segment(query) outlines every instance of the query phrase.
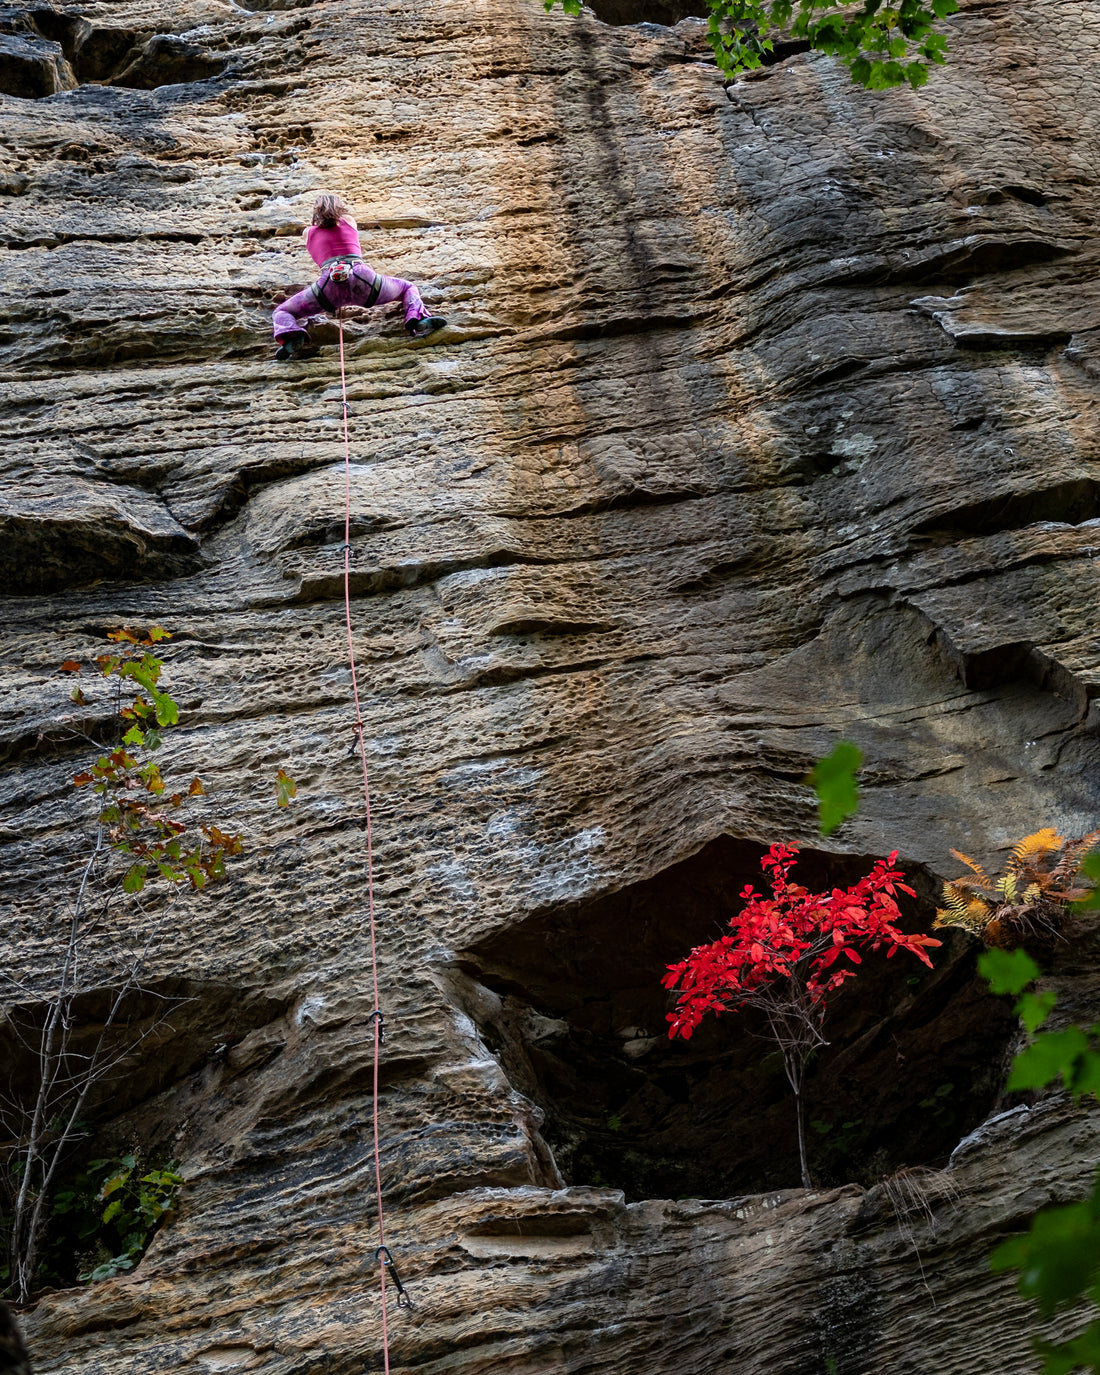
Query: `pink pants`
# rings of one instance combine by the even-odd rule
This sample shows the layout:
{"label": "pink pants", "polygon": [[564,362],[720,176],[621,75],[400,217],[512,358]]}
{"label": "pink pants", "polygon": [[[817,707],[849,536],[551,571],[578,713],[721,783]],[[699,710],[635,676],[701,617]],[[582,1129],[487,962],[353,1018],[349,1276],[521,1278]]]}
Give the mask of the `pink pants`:
{"label": "pink pants", "polygon": [[[307,287],[276,307],[273,316],[274,339],[281,342],[285,334],[304,331],[307,318],[327,313]],[[382,276],[382,285],[374,305],[380,306],[399,300],[403,303],[406,322],[423,318],[428,315],[417,287],[411,282],[396,277]],[[368,275],[354,275],[345,283],[333,282],[326,271],[319,279],[324,295],[335,310],[347,305],[366,305],[370,295],[371,282]]]}

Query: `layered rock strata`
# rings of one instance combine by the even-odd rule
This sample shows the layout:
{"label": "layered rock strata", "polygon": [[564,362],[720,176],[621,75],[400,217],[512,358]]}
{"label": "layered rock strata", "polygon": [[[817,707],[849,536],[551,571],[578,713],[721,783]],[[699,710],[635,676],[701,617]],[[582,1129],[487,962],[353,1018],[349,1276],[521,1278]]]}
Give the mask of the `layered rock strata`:
{"label": "layered rock strata", "polygon": [[[941,1113],[940,1126],[894,1150],[857,1123],[848,1150],[825,1149],[853,1120],[817,1101],[828,1190],[799,1191],[775,1078],[728,1021],[699,1061],[664,1048],[659,966],[714,928],[772,839],[802,841],[820,873],[843,876],[892,848],[920,881],[919,920],[955,846],[988,859],[1042,824],[1080,835],[1097,819],[1100,304],[1096,289],[1100,19],[1070,0],[970,0],[950,23],[952,61],[923,92],[860,93],[828,58],[797,53],[728,88],[708,60],[699,22],[614,28],[520,4],[330,0],[249,11],[226,0],[95,1],[6,11],[0,40],[3,417],[3,891],[15,972],[45,989],[88,828],[60,663],[101,653],[110,628],[161,621],[175,633],[167,676],[185,711],[170,763],[203,774],[250,847],[229,883],[161,920],[154,976],[188,997],[157,1062],[133,1073],[103,1131],[172,1151],[188,1181],[182,1206],[133,1276],[46,1296],[24,1320],[39,1370],[348,1372],[381,1368],[369,1149],[370,1022],[365,851],[343,633],[341,399],[332,325],[318,328],[316,358],[280,369],[265,340],[270,304],[309,279],[298,235],[316,190],[337,189],[356,207],[373,263],[419,282],[448,332],[411,343],[390,311],[349,324],[353,604],[371,768],[384,1014],[382,1131],[388,1238],[415,1301],[392,1322],[393,1370],[914,1375],[1032,1372],[1033,1315],[985,1265],[994,1242],[1040,1205],[1081,1191],[1097,1154],[1094,1118],[1056,1099],[1004,1109],[996,1094],[1014,1030],[980,993],[961,939],[925,984],[873,982],[844,1011],[827,1072],[847,1104],[888,1080],[893,1123]],[[828,843],[818,838],[806,769],[843,736],[868,758],[862,812]],[[753,1091],[724,1089],[727,1117],[760,1123],[774,1173],[721,1156],[722,1124],[705,1115],[727,1054]],[[707,1143],[685,1199],[649,1195],[675,1134]],[[1067,1011],[1098,1015],[1089,945],[1056,956]],[[276,813],[271,776],[283,765],[299,780],[297,805]]]}

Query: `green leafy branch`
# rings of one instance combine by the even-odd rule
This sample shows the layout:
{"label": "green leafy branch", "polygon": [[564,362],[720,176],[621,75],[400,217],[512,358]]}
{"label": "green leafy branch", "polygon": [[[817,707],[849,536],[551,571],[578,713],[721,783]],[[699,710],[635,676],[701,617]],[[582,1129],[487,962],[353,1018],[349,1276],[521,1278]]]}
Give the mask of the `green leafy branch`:
{"label": "green leafy branch", "polygon": [[[185,840],[189,826],[179,815],[186,802],[207,792],[199,776],[194,777],[186,790],[169,793],[156,756],[164,741],[164,730],[179,723],[179,705],[159,685],[164,662],[149,651],[160,641],[171,637],[163,627],[155,626],[142,636],[127,628],[110,634],[109,638],[121,646],[119,652],[97,656],[95,662],[102,676],[133,684],[139,690],[130,703],[120,707],[119,717],[127,727],[119,745],[72,779],[77,788],[89,786],[103,799],[98,818],[115,853],[132,857],[122,882],[125,893],[140,893],[154,869],[169,885],[199,889],[225,874],[225,858],[242,853],[242,839],[206,822],[199,825],[201,839]],[[67,660],[62,669],[79,674],[81,664]],[[78,686],[70,696],[79,704],[84,704],[84,691]]]}
{"label": "green leafy branch", "polygon": [[[169,792],[156,756],[164,741],[164,731],[179,723],[179,705],[159,684],[164,661],[150,652],[158,642],[172,637],[166,629],[156,625],[143,635],[128,628],[113,632],[107,637],[120,646],[119,652],[99,655],[94,662],[102,676],[138,689],[130,703],[119,706],[118,717],[127,727],[118,745],[72,779],[77,788],[88,786],[103,799],[97,820],[106,828],[110,848],[116,853],[132,857],[122,882],[125,893],[139,893],[154,872],[170,885],[200,889],[225,875],[225,859],[241,854],[242,838],[209,823],[199,823],[200,839],[185,838],[190,828],[180,817],[189,802],[208,793],[201,779],[196,775],[185,790]],[[276,805],[283,809],[296,795],[296,781],[281,767],[276,775]],[[79,705],[87,704],[83,688],[77,685],[69,696]],[[80,674],[82,666],[78,661],[67,660],[62,671]]]}
{"label": "green leafy branch", "polygon": [[[1100,1171],[1089,1196],[1077,1203],[1046,1210],[1033,1217],[1028,1233],[1005,1240],[993,1253],[990,1264],[994,1272],[1019,1271],[1017,1287],[1025,1297],[1035,1300],[1045,1317],[1088,1300],[1100,1307]],[[1088,1095],[1100,1096],[1100,1023],[1087,1028],[1072,1025],[1060,1031],[1038,1033],[1056,1007],[1056,995],[1050,991],[1029,991],[1041,970],[1023,950],[1009,951],[991,950],[979,958],[978,967],[996,994],[1020,995],[1015,1007],[1032,1039],[1014,1060],[1007,1086],[1011,1090],[1043,1088],[1060,1080],[1076,1100]],[[1095,1318],[1076,1338],[1060,1344],[1039,1340],[1034,1345],[1043,1362],[1041,1375],[1066,1375],[1082,1369],[1100,1373],[1100,1318]],[[1100,856],[1093,854],[1081,869],[1090,878],[1100,877]],[[1080,906],[1097,906],[1095,893]]]}
{"label": "green leafy branch", "polygon": [[[763,65],[774,50],[773,32],[779,30],[815,49],[834,56],[849,69],[853,81],[869,89],[884,89],[906,84],[916,89],[926,84],[932,66],[944,64],[948,40],[935,26],[959,9],[958,0],[895,0],[891,5],[879,0],[840,3],[836,0],[709,0],[708,38],[720,69],[731,79]],[[582,0],[560,0],[566,14],[580,15]],[[550,11],[559,0],[544,0],[545,10]]]}
{"label": "green leafy branch", "polygon": [[111,1256],[77,1277],[82,1282],[94,1282],[134,1269],[166,1215],[174,1209],[185,1180],[177,1171],[176,1162],[144,1170],[136,1152],[113,1159],[92,1160],[75,1182],[55,1195],[53,1215],[66,1217],[71,1234],[93,1245],[98,1254]]}

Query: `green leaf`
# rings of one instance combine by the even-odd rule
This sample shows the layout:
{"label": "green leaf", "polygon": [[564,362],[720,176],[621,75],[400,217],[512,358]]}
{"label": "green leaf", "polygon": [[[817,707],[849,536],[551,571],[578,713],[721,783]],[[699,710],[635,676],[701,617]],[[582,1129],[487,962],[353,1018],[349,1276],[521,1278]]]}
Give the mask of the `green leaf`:
{"label": "green leaf", "polygon": [[1100,1272],[1100,1219],[1097,1215],[1097,1197],[1095,1193],[1080,1203],[1045,1210],[1033,1217],[1029,1233],[1006,1241],[994,1251],[990,1264],[995,1272],[1011,1269],[1021,1270],[1018,1287],[1023,1296],[1035,1299],[1044,1314],[1049,1315],[1062,1306],[1076,1302]]}
{"label": "green leaf", "polygon": [[1016,1010],[1029,1034],[1034,1034],[1047,1020],[1057,1001],[1057,996],[1052,990],[1037,994],[1027,993],[1017,1002]]}
{"label": "green leaf", "polygon": [[1067,1081],[1067,1086],[1074,1095],[1078,1097],[1089,1094],[1100,1098],[1100,1055],[1092,1048],[1080,1058],[1075,1066],[1071,1080]]}
{"label": "green leaf", "polygon": [[979,974],[987,980],[993,993],[1014,995],[1021,992],[1040,975],[1039,966],[1022,950],[1006,951],[992,948],[979,957],[977,967]]}
{"label": "green leaf", "polygon": [[139,747],[144,745],[145,738],[144,733],[139,726],[135,724],[127,731],[123,737],[123,743]]}
{"label": "green leaf", "polygon": [[1094,1322],[1075,1339],[1059,1346],[1041,1341],[1036,1341],[1036,1350],[1046,1359],[1040,1375],[1067,1375],[1080,1370],[1100,1371],[1100,1320]]}
{"label": "green leaf", "polygon": [[1044,1033],[1017,1055],[1013,1063],[1006,1086],[1008,1091],[1044,1087],[1060,1077],[1064,1078],[1067,1086],[1072,1086],[1078,1062],[1089,1050],[1088,1037],[1079,1027],[1072,1026],[1062,1031]]}
{"label": "green leaf", "polygon": [[153,688],[152,693],[156,709],[156,717],[158,725],[165,727],[177,724],[179,719],[179,708],[175,701],[168,695]]}
{"label": "green leaf", "polygon": [[819,805],[819,826],[822,834],[827,836],[837,829],[846,818],[858,810],[859,798],[856,774],[862,762],[862,752],[852,742],[840,741],[830,754],[816,764],[808,779],[817,794]]}
{"label": "green leaf", "polygon": [[922,62],[912,62],[906,68],[906,76],[912,89],[917,90],[926,84],[929,76],[928,69]]}
{"label": "green leaf", "polygon": [[123,1204],[121,1199],[114,1199],[104,1211],[102,1217],[103,1224],[109,1224],[122,1210]]}
{"label": "green leaf", "polygon": [[1100,849],[1095,849],[1085,856],[1080,866],[1079,873],[1080,877],[1092,883],[1093,890],[1089,895],[1073,905],[1075,910],[1081,910],[1094,909],[1100,907]]}
{"label": "green leaf", "polygon": [[139,892],[144,888],[146,880],[146,866],[136,862],[127,872],[123,880],[123,888],[125,892],[132,894]]}

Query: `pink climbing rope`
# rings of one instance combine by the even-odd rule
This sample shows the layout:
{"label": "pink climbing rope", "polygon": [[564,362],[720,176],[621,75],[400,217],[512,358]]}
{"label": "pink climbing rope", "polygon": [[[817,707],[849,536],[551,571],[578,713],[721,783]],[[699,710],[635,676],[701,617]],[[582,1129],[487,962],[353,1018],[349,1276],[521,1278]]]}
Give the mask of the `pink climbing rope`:
{"label": "pink climbing rope", "polygon": [[370,786],[354,650],[350,592],[350,527],[351,517],[350,446],[344,340],[342,322],[338,317],[339,349],[342,397],[345,482],[344,595],[348,653],[364,794],[367,863],[367,884],[372,984],[374,1013],[372,1021],[374,1035],[373,1058],[373,1152],[377,1207],[380,1277],[382,1341],[385,1375],[390,1371],[388,1335],[386,1268],[387,1255],[384,1226],[379,1128],[379,1071],[382,1025],[379,1003],[379,991],[373,873],[371,805]]}

